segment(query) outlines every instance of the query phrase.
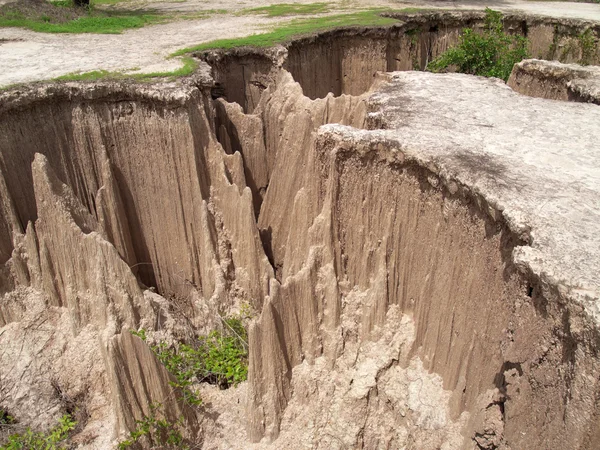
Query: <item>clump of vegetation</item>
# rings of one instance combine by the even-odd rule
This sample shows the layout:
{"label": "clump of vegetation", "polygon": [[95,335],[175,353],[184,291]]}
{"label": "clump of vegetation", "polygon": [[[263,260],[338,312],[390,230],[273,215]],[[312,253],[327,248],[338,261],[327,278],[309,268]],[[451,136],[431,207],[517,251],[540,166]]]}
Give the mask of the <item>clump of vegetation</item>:
{"label": "clump of vegetation", "polygon": [[489,77],[496,77],[507,81],[515,63],[519,62],[528,57],[527,46],[528,42],[526,38],[508,34],[503,31],[502,14],[487,8],[483,32],[479,33],[469,28],[463,30],[458,46],[448,50],[430,63],[426,69],[435,72],[440,72],[454,66],[458,72]]}
{"label": "clump of vegetation", "polygon": [[329,5],[326,3],[291,4],[284,3],[267,6],[247,9],[241,12],[244,14],[264,14],[270,17],[279,17],[295,15],[303,15],[327,13],[330,9]]}
{"label": "clump of vegetation", "polygon": [[8,440],[0,449],[1,450],[62,450],[68,448],[66,441],[70,434],[77,424],[69,414],[64,414],[61,418],[56,426],[46,433],[33,431],[29,428],[22,433],[16,433],[9,436]]}
{"label": "clump of vegetation", "polygon": [[[206,336],[200,336],[191,344],[182,343],[176,346],[169,346],[165,341],[150,346],[166,369],[175,377],[176,381],[172,383],[174,387],[181,389],[184,401],[190,405],[197,406],[203,402],[196,392],[192,390],[191,385],[196,382],[206,382],[219,385],[222,389],[237,384],[247,379],[248,365],[248,354],[247,333],[240,318],[227,318],[222,320],[224,329],[213,331]],[[144,329],[131,332],[146,342],[147,337]]]}
{"label": "clump of vegetation", "polygon": [[182,434],[179,429],[183,427],[183,416],[176,422],[172,422],[166,419],[161,411],[162,405],[158,403],[150,406],[151,412],[141,420],[136,421],[136,429],[130,433],[129,437],[117,445],[118,450],[125,450],[130,448],[136,444],[151,439],[160,443],[162,449],[169,449],[188,450],[189,446],[186,444]]}

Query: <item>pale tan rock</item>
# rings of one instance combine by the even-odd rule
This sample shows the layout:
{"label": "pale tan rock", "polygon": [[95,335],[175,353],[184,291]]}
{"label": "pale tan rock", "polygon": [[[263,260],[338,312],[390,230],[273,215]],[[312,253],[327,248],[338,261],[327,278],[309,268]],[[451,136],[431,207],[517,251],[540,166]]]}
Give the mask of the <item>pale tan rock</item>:
{"label": "pale tan rock", "polygon": [[[269,173],[275,174],[269,178],[269,188],[265,196],[257,224],[268,243],[276,270],[282,270],[288,233],[293,224],[289,210],[293,204],[296,193],[304,187],[312,187],[319,179],[314,177],[313,158],[315,154],[306,150],[313,147],[314,132],[318,126],[328,123],[341,123],[361,127],[365,121],[366,107],[363,98],[350,96],[330,97],[313,101],[303,96],[301,86],[293,81],[288,73],[282,72],[275,84],[267,90],[254,114],[262,116],[266,131],[265,138],[268,159],[275,162]],[[309,217],[315,217],[318,211],[317,198],[313,192],[307,192],[309,202],[305,214]],[[280,207],[285,204],[287,208]]]}

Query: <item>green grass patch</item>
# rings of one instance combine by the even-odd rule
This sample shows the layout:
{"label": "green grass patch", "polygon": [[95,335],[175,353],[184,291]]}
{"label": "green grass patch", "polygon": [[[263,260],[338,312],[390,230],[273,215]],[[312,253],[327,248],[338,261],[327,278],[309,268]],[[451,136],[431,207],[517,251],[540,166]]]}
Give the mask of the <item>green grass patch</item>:
{"label": "green grass patch", "polygon": [[50,1],[51,5],[58,7],[69,8],[73,7],[73,1],[71,0],[52,0]]}
{"label": "green grass patch", "polygon": [[[71,33],[78,34],[85,33],[108,34],[119,34],[126,30],[140,28],[149,25],[163,23],[176,20],[188,20],[201,19],[216,14],[225,14],[227,10],[216,9],[168,15],[155,13],[151,11],[104,11],[91,9],[83,15],[65,20],[57,19],[47,14],[42,14],[35,16],[25,15],[17,11],[0,11],[0,27],[16,27],[29,29],[37,32],[52,33]],[[70,8],[70,0],[54,2],[57,8],[66,10]]]}
{"label": "green grass patch", "polygon": [[352,26],[385,26],[399,22],[395,19],[381,16],[382,12],[389,11],[384,9],[371,9],[354,13],[336,15],[310,19],[296,19],[267,33],[253,35],[241,38],[217,40],[182,49],[173,53],[171,57],[179,56],[198,51],[203,51],[211,49],[228,49],[245,46],[262,47],[267,47],[287,41],[293,37],[339,27]]}
{"label": "green grass patch", "polygon": [[140,28],[147,25],[164,22],[166,20],[164,16],[150,13],[146,14],[124,13],[113,14],[109,13],[92,12],[84,16],[62,22],[53,22],[51,17],[43,15],[34,18],[30,17],[26,17],[17,13],[0,13],[0,27],[15,27],[26,28],[37,32],[54,33],[87,33],[110,34],[118,34],[125,30],[129,29]]}
{"label": "green grass patch", "polygon": [[179,77],[188,76],[194,72],[198,65],[198,61],[191,57],[182,57],[183,66],[173,71],[132,74],[124,73],[136,69],[130,69],[122,71],[115,71],[99,70],[87,72],[79,72],[71,73],[51,79],[53,81],[85,81],[114,80],[114,81],[130,79],[140,81],[150,81],[156,78],[165,78],[174,79]]}
{"label": "green grass patch", "polygon": [[[200,405],[203,401],[192,388],[193,383],[206,382],[219,385],[223,389],[246,380],[248,372],[248,343],[247,332],[240,318],[224,318],[222,330],[215,330],[207,335],[201,336],[189,343],[182,343],[172,346],[164,342],[158,342],[150,347],[167,370],[177,379],[171,384],[182,391],[184,402],[194,406]],[[131,333],[147,341],[146,331],[142,329]]]}
{"label": "green grass patch", "polygon": [[27,84],[22,82],[20,83],[14,83],[0,87],[0,94],[6,91],[19,87],[25,86]]}
{"label": "green grass patch", "polygon": [[100,5],[104,6],[106,5],[111,6],[117,4],[127,2],[131,0],[91,0],[91,4],[94,6],[98,6]]}
{"label": "green grass patch", "polygon": [[90,8],[83,8],[73,7],[73,0],[57,0],[53,2],[39,2],[11,3],[0,7],[0,27],[15,27],[26,28],[37,32],[52,33],[81,33],[118,34],[128,29],[134,29],[153,24],[163,23],[176,20],[184,20],[201,19],[214,14],[222,14],[227,10],[217,9],[206,10],[188,13],[161,14],[151,10],[140,10],[130,11],[119,9],[99,9],[95,6],[111,6],[124,0],[93,0]]}
{"label": "green grass patch", "polygon": [[71,73],[61,76],[52,79],[52,81],[95,81],[103,79],[119,79],[125,76],[125,74],[121,72],[114,72],[103,70],[99,70],[95,71],[85,72],[81,73],[77,72]]}
{"label": "green grass patch", "polygon": [[330,11],[330,6],[326,3],[293,4],[283,3],[262,7],[252,8],[244,10],[239,14],[263,14],[269,17],[280,17],[296,15],[303,15],[322,14]]}

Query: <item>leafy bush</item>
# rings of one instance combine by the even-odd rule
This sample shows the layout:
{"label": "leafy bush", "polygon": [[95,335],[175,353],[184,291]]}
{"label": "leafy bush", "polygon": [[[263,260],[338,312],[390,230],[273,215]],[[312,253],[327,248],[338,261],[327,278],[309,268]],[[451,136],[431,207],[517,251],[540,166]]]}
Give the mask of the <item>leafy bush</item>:
{"label": "leafy bush", "polygon": [[[247,332],[241,320],[237,318],[223,319],[223,331],[216,330],[205,336],[201,336],[191,344],[182,343],[176,346],[170,346],[164,341],[150,347],[165,367],[176,379],[172,386],[182,389],[183,394],[183,400],[192,405],[201,405],[201,399],[190,387],[195,382],[206,382],[218,385],[223,388],[237,384],[247,379],[248,365],[247,359],[248,355]],[[146,341],[147,337],[144,329],[131,332]]]}
{"label": "leafy bush", "polygon": [[202,373],[203,379],[221,386],[226,387],[231,384],[235,385],[247,379],[247,334],[243,325],[239,319],[224,319],[226,326],[223,333],[218,331],[211,332],[208,337],[200,339],[204,366]]}
{"label": "leafy bush", "polygon": [[431,62],[427,68],[433,72],[440,72],[451,66],[456,66],[458,72],[489,77],[496,77],[507,81],[514,65],[528,57],[527,46],[527,38],[507,34],[503,30],[501,13],[487,8],[483,32],[479,33],[469,28],[463,30],[458,46],[450,49]]}
{"label": "leafy bush", "polygon": [[162,444],[161,448],[170,449],[186,450],[190,448],[184,443],[184,439],[179,429],[183,424],[183,416],[175,423],[167,420],[160,411],[162,404],[155,404],[151,406],[151,411],[150,415],[146,416],[141,420],[136,421],[136,429],[130,433],[129,438],[121,442],[117,445],[118,450],[124,450],[129,448],[143,439],[152,437]]}
{"label": "leafy bush", "polygon": [[46,433],[34,432],[29,428],[23,434],[14,434],[10,436],[7,443],[0,448],[0,450],[62,450],[67,448],[65,442],[71,431],[75,428],[76,423],[69,414],[65,414],[61,418],[56,426]]}

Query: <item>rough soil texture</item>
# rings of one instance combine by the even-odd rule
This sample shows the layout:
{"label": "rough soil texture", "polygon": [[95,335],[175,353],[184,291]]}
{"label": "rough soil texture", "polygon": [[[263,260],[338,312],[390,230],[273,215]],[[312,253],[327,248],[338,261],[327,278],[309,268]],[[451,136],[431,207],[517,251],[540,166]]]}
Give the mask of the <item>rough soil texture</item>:
{"label": "rough soil texture", "polygon": [[[169,54],[181,48],[217,39],[240,37],[255,33],[293,18],[279,18],[269,19],[263,16],[224,14],[202,19],[156,25],[136,30],[127,31],[120,35],[77,35],[43,34],[17,28],[0,28],[0,87],[16,83],[44,80],[74,72],[83,72],[95,70],[130,70],[136,68],[143,72],[169,71],[180,67],[181,61],[166,59]],[[401,9],[407,7],[467,9],[483,9],[486,5],[507,12],[521,12],[568,19],[600,20],[600,14],[597,5],[576,3],[540,2],[520,1],[482,4],[478,3],[442,2],[403,3],[374,0],[366,3],[350,4],[351,7],[384,6]],[[237,2],[229,0],[223,1],[196,2],[191,0],[184,3],[148,3],[143,6],[171,12],[174,7],[187,11],[222,9],[230,11],[273,3],[268,1]],[[134,3],[124,2],[123,7],[140,7]],[[331,2],[338,7],[348,8],[347,4],[341,5]]]}
{"label": "rough soil texture", "polygon": [[[142,291],[128,265],[119,255],[117,248],[103,238],[102,228],[69,187],[59,180],[45,157],[38,153],[33,161],[31,174],[35,195],[36,215],[35,226],[31,221],[25,230],[19,230],[14,215],[2,217],[12,221],[15,249],[2,272],[2,364],[2,407],[17,414],[22,421],[35,429],[44,429],[54,425],[55,418],[66,412],[65,398],[81,398],[79,406],[89,414],[86,427],[76,441],[91,444],[90,448],[108,448],[116,430],[135,428],[135,418],[149,413],[151,403],[162,401],[168,417],[188,416],[191,434],[197,428],[194,417],[186,406],[171,398],[170,375],[145,344],[129,333],[128,329],[151,326],[156,319],[157,307]],[[3,206],[10,208],[7,198],[3,197]],[[11,284],[16,284],[16,289],[10,290]]]}
{"label": "rough soil texture", "polygon": [[596,66],[583,66],[572,64],[562,64],[556,61],[527,60],[515,65],[507,84],[514,90],[520,93],[531,96],[551,99],[576,101],[600,104],[600,68]]}
{"label": "rough soil texture", "polygon": [[[443,380],[439,375],[427,372],[419,358],[410,354],[415,334],[413,321],[409,316],[401,314],[397,306],[390,307],[378,340],[360,343],[359,337],[361,325],[361,313],[368,295],[355,291],[348,296],[341,319],[346,340],[345,349],[335,363],[323,356],[316,358],[312,364],[305,361],[293,369],[291,390],[293,394],[282,418],[279,437],[272,443],[265,441],[258,443],[245,442],[243,447],[250,449],[339,449],[360,447],[369,448],[402,448],[416,445],[423,449],[450,449],[461,448],[464,438],[460,432],[468,417],[466,413],[456,420],[452,419],[449,407],[451,392],[443,389]],[[240,405],[246,398],[247,385],[227,392],[205,387],[202,391],[203,397],[211,401],[211,407],[220,412],[213,427],[207,428],[205,448],[234,449],[247,439],[244,430],[245,418]]]}
{"label": "rough soil texture", "polygon": [[[442,375],[445,388],[454,391],[449,406],[452,418],[467,410],[471,416],[463,432],[474,439],[515,446],[588,448],[596,426],[582,423],[581,411],[594,405],[595,385],[584,391],[598,369],[595,357],[598,285],[596,261],[598,242],[591,228],[597,221],[597,178],[593,150],[599,111],[593,105],[551,103],[520,96],[500,82],[458,75],[439,76],[409,72],[396,74],[369,99],[369,124],[389,130],[369,132],[333,125],[323,127],[315,146],[317,155],[300,156],[289,143],[278,148],[290,150],[283,166],[273,174],[259,215],[259,227],[270,232],[272,254],[281,287],[273,291],[252,334],[249,398],[250,438],[277,437],[296,392],[293,367],[306,361],[311,364],[322,355],[335,361],[346,346],[342,316],[349,297],[357,290],[369,300],[362,306],[358,341],[377,339],[377,327],[384,323],[388,306],[396,304],[416,320],[415,350],[429,369]],[[375,448],[391,436],[371,435],[371,445],[361,440],[370,434],[365,429],[357,435],[336,434],[343,446]],[[278,180],[297,183],[291,217],[274,213],[280,204],[292,204]],[[580,325],[569,325],[569,334],[578,329],[583,340],[574,353],[571,340],[559,331],[567,317]],[[289,109],[293,125],[276,127],[281,140],[289,129],[300,130],[302,121]],[[503,427],[494,427],[493,405],[502,405]],[[556,123],[559,117],[577,117],[578,127]],[[291,84],[279,101],[272,97],[266,104],[289,103]],[[574,234],[567,237],[556,228],[570,223]],[[570,196],[565,187],[576,176],[579,182]],[[558,152],[532,155],[539,148],[556,148]],[[270,114],[260,108],[253,113],[269,121]],[[583,270],[581,274],[569,273],[567,266]],[[580,163],[570,171],[565,161]],[[527,412],[545,410],[543,418]],[[580,392],[566,403],[559,399]],[[357,418],[369,420],[369,414],[357,413]],[[365,398],[378,398],[376,388]],[[559,135],[564,144],[552,146]],[[528,284],[521,277],[534,276]],[[486,311],[480,319],[475,311]],[[302,105],[301,115],[310,110]],[[562,194],[548,197],[548,191]],[[511,107],[497,108],[498,102]]]}
{"label": "rough soil texture", "polygon": [[[232,304],[232,296],[261,304],[272,270],[262,250],[254,220],[250,191],[230,184],[227,175],[243,172],[241,158],[215,151],[212,124],[206,120],[203,96],[197,89],[131,88],[109,84],[86,88],[76,86],[50,87],[30,91],[28,95],[4,96],[0,134],[2,142],[2,263],[2,346],[5,358],[22,361],[21,373],[6,363],[3,373],[3,406],[30,421],[26,411],[37,411],[30,424],[37,428],[55,420],[61,404],[49,389],[51,378],[57,376],[68,386],[77,378],[74,389],[83,386],[100,397],[104,410],[94,410],[105,428],[94,448],[107,448],[116,436],[135,427],[134,421],[148,414],[151,403],[161,402],[169,419],[175,421],[183,414],[192,437],[197,429],[195,413],[189,416],[168,383],[169,376],[146,345],[128,331],[142,327],[150,330],[170,327],[170,309],[163,298],[141,290],[138,278],[169,296],[194,299],[197,294],[201,297],[190,314],[196,328],[204,326],[209,315],[203,311]],[[50,328],[42,338],[49,344],[18,346],[29,335],[30,321],[46,323],[50,314],[67,315],[69,326]],[[69,358],[61,342],[77,342],[83,346],[91,333],[91,367],[80,372],[73,365],[62,371]],[[30,297],[59,309],[57,313],[51,308],[29,319]],[[25,385],[47,387],[41,392],[24,390]],[[170,152],[162,148],[170,141],[174,146]],[[68,182],[70,188],[58,181],[56,176]],[[61,118],[52,124],[47,117]],[[155,141],[160,151],[148,144]],[[47,159],[55,161],[51,170]],[[155,160],[160,153],[165,161]],[[45,146],[39,146],[43,134]],[[45,194],[50,187],[53,197]]]}

